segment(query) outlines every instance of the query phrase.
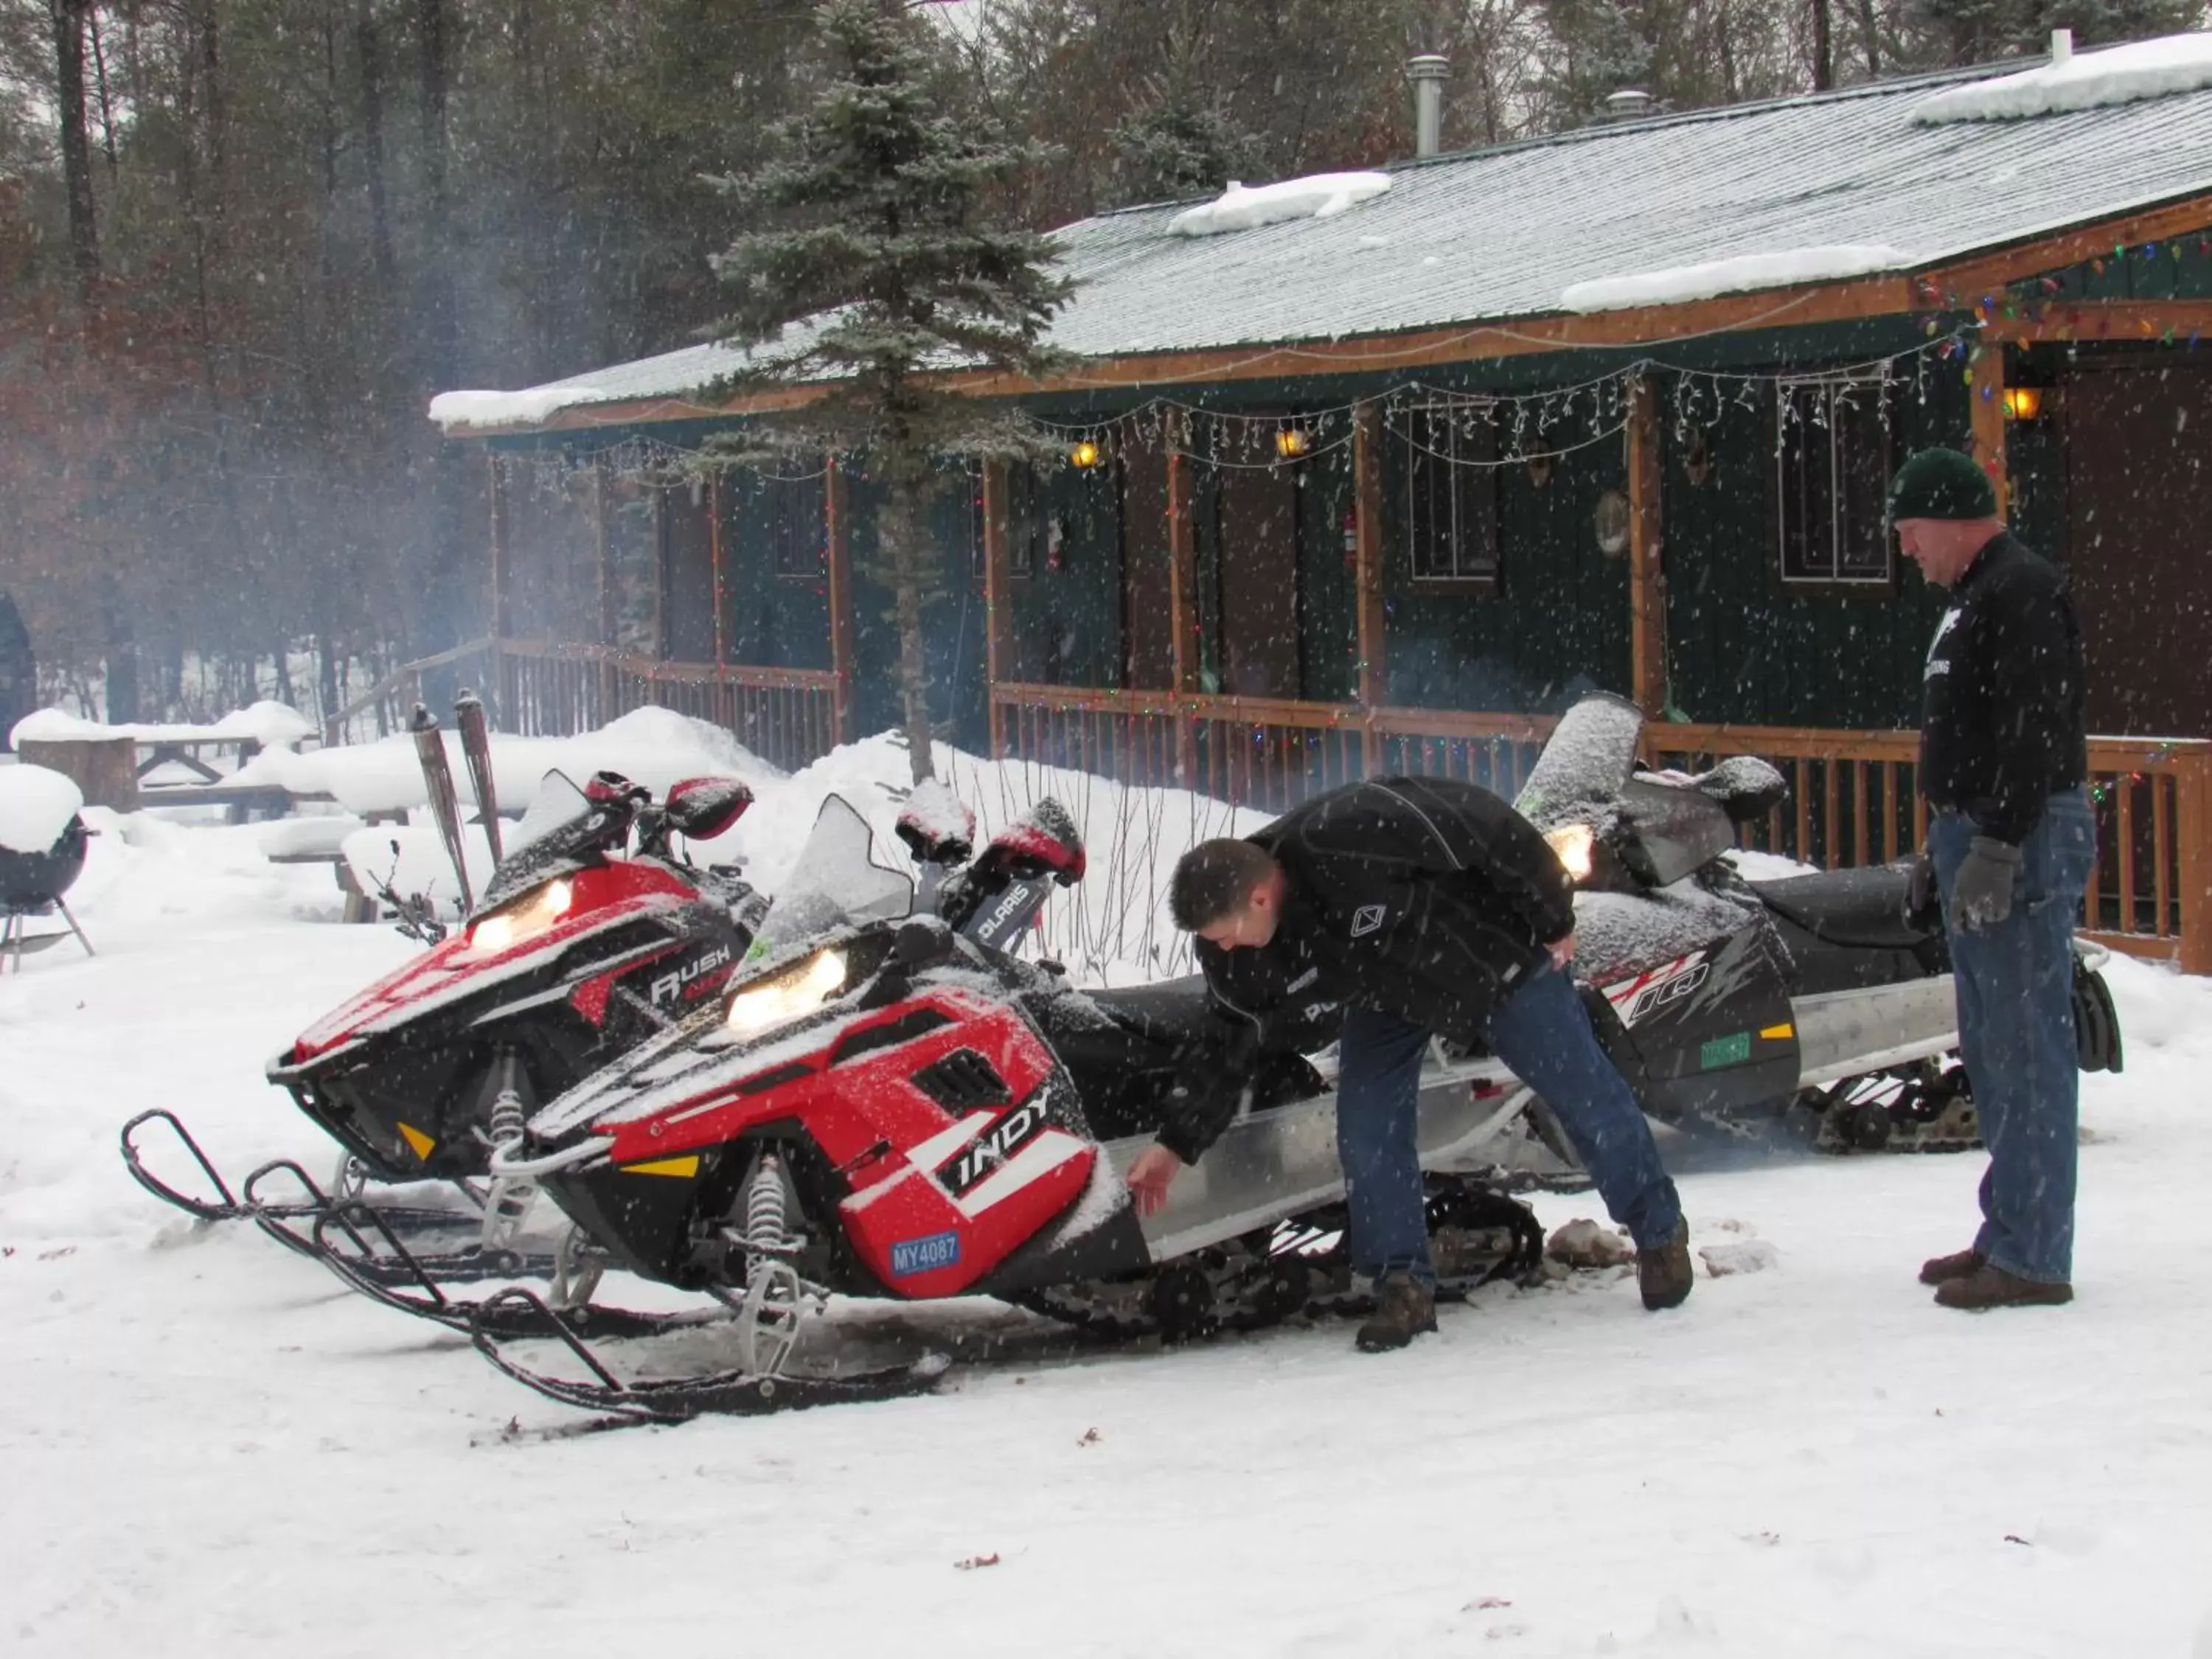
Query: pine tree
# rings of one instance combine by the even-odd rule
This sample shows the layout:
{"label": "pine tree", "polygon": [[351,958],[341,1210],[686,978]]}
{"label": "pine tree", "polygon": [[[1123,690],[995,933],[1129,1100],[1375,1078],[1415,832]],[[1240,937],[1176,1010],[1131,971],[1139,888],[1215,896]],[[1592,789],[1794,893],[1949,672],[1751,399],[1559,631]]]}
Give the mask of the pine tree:
{"label": "pine tree", "polygon": [[[1043,453],[1043,434],[1019,414],[947,390],[941,375],[953,367],[1035,378],[1054,367],[1044,331],[1069,291],[1042,235],[994,222],[991,197],[1020,170],[1049,161],[1041,147],[1007,142],[978,116],[956,118],[939,106],[925,27],[896,0],[828,0],[817,15],[828,76],[812,108],[779,126],[777,160],[721,185],[773,227],[740,236],[715,264],[732,301],[721,337],[757,351],[757,366],[732,386],[811,384],[819,397],[761,435],[781,447],[855,456],[885,490],[873,562],[861,572],[890,590],[898,633],[902,717],[916,782],[933,775],[923,629],[926,610],[944,593],[944,552],[927,538],[928,513],[949,457]],[[757,436],[735,453],[759,453]]]}

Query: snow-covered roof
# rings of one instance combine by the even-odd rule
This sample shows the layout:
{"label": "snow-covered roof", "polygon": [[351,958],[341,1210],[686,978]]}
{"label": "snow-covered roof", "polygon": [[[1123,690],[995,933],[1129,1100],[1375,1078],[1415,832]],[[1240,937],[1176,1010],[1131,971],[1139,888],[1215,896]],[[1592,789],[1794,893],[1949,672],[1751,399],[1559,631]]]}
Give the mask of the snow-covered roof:
{"label": "snow-covered roof", "polygon": [[[1107,213],[1061,228],[1054,238],[1078,289],[1051,331],[1054,345],[1099,358],[1322,341],[1648,304],[1878,272],[1917,270],[2212,189],[2212,88],[2019,118],[1931,124],[1922,118],[1934,94],[1988,83],[1988,77],[1954,74],[1611,126],[1391,167],[1389,189],[1334,212],[1195,237],[1174,232],[1188,204]],[[450,429],[528,428],[594,405],[683,399],[744,362],[729,348],[701,345],[511,394],[447,394],[432,410]],[[609,420],[638,419],[639,411],[608,410]]]}
{"label": "snow-covered roof", "polygon": [[2075,55],[2070,49],[2070,31],[2060,31],[2051,61],[2033,69],[1950,88],[1929,98],[1914,110],[1914,118],[1922,124],[2025,118],[2123,104],[2212,88],[2212,33],[2191,33],[2132,43]]}

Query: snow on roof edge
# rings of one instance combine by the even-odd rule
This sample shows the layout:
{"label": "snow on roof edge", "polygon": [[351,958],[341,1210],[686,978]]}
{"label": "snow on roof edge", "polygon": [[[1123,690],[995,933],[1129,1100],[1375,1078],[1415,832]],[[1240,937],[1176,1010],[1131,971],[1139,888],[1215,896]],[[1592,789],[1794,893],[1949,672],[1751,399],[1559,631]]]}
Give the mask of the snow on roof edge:
{"label": "snow on roof edge", "polygon": [[2056,52],[2048,62],[2020,72],[1956,86],[1927,99],[1910,111],[1909,120],[1918,125],[2025,118],[2106,107],[2202,90],[2212,86],[2212,32],[2193,32],[2127,43],[2081,53]]}

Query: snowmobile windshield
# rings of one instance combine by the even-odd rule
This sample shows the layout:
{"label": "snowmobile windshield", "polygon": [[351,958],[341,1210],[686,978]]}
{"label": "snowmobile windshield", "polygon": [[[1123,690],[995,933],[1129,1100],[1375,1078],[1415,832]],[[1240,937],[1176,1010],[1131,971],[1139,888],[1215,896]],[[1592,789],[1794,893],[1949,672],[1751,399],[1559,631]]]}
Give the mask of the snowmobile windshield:
{"label": "snowmobile windshield", "polygon": [[1566,824],[1600,823],[1625,791],[1632,772],[1644,715],[1637,705],[1608,693],[1586,696],[1562,716],[1515,802],[1516,809],[1540,830],[1550,831]]}
{"label": "snowmobile windshield", "polygon": [[814,827],[784,884],[778,889],[755,948],[774,954],[833,932],[868,922],[903,918],[911,912],[915,888],[911,877],[876,862],[872,833],[866,819],[844,798],[832,794],[824,800]]}
{"label": "snowmobile windshield", "polygon": [[606,813],[587,799],[581,788],[558,770],[546,773],[524,817],[505,836],[504,855],[482,900],[481,908],[487,910],[509,901],[555,876],[572,873],[599,861],[609,828]]}

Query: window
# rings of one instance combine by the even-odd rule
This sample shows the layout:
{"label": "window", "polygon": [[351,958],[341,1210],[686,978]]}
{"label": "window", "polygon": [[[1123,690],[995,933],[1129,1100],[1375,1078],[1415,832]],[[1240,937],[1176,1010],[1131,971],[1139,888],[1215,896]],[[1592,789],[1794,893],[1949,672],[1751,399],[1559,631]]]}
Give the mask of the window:
{"label": "window", "polygon": [[778,578],[819,580],[827,574],[827,528],[826,469],[813,475],[792,477],[768,475],[764,480],[774,570]]}
{"label": "window", "polygon": [[1780,574],[1784,582],[1881,586],[1893,581],[1893,562],[1886,518],[1886,494],[1889,473],[1887,375],[1786,380],[1778,384],[1778,492]]}
{"label": "window", "polygon": [[1498,576],[1497,491],[1497,436],[1493,412],[1488,404],[1469,400],[1437,400],[1408,406],[1396,423],[1406,454],[1406,529],[1412,579],[1416,584],[1480,591],[1494,590]]}

